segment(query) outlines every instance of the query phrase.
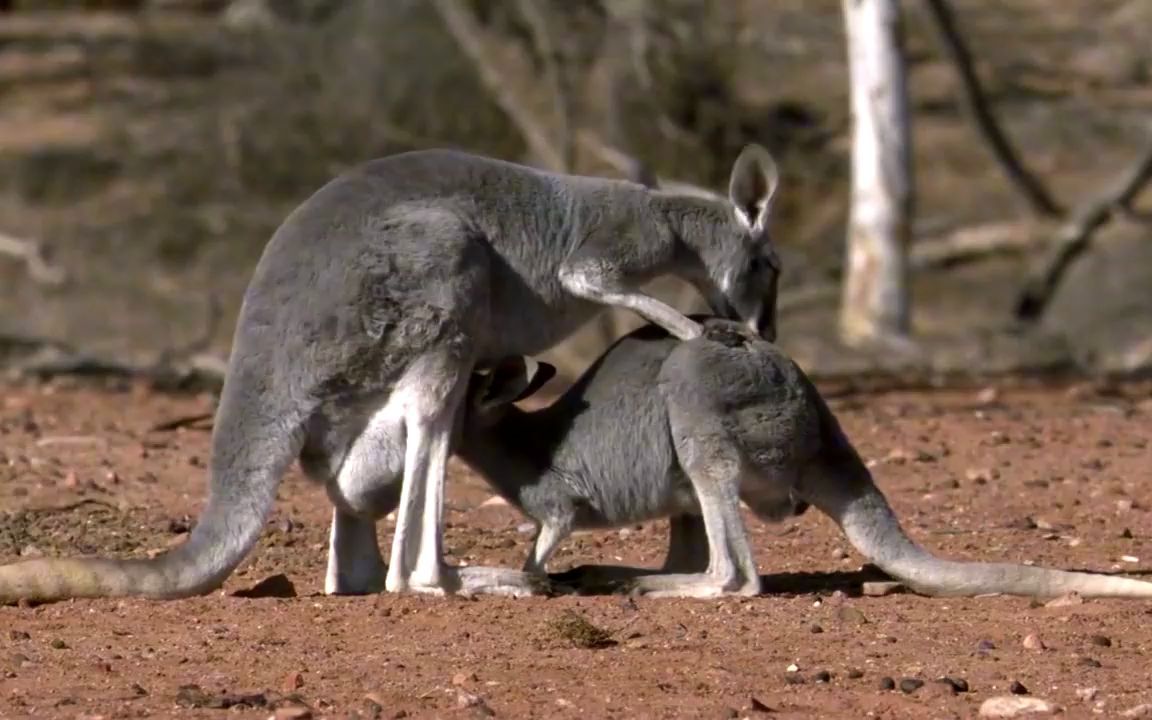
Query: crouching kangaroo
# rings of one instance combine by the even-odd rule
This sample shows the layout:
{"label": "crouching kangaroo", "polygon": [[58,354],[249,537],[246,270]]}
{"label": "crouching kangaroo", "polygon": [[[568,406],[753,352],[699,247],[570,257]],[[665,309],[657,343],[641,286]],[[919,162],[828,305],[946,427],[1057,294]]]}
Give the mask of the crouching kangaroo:
{"label": "crouching kangaroo", "polygon": [[[445,149],[410,152],[368,162],[335,178],[296,208],[269,240],[243,299],[213,433],[208,501],[186,544],[152,560],[41,559],[0,567],[0,601],[136,595],[170,598],[201,594],[218,587],[253,548],[271,511],[282,474],[304,452],[310,476],[325,484],[335,505],[330,563],[337,577],[357,577],[357,590],[495,591],[524,579],[501,569],[448,567],[442,557],[443,484],[451,434],[472,370],[511,355],[536,355],[560,341],[606,306],[630,309],[682,340],[699,335],[698,324],[638,288],[658,275],[676,275],[698,287],[718,314],[741,319],[766,337],[775,336],[775,286],[779,265],[767,228],[778,173],[766,150],[750,144],[733,164],[727,200],[676,195],[626,181],[556,174]],[[388,568],[375,547],[375,520],[399,503]],[[403,484],[382,483],[401,467]]]}
{"label": "crouching kangaroo", "polygon": [[668,558],[657,575],[627,568],[586,567],[554,577],[568,585],[619,580],[616,587],[663,596],[704,596],[759,593],[759,577],[739,508],[741,498],[762,520],[778,520],[812,506],[831,516],[861,555],[922,595],[967,596],[993,593],[1048,597],[1075,591],[1084,596],[1152,598],[1152,583],[1110,576],[1001,563],[959,562],[937,558],[909,538],[827,405],[798,366],[772,344],[751,336],[735,323],[709,319],[701,337],[683,343],[650,325],[618,340],[554,405],[531,413],[508,403],[540,386],[534,364],[508,358],[475,386],[467,425],[460,438],[459,455],[488,479],[496,491],[538,523],[538,532],[525,570],[542,574],[549,556],[573,529],[609,527],[672,516]]}

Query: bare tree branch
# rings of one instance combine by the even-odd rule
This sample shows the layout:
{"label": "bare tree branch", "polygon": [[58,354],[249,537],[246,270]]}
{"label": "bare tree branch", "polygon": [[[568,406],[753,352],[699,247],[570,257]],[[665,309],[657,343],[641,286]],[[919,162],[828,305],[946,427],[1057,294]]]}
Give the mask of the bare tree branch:
{"label": "bare tree branch", "polygon": [[45,254],[43,244],[37,241],[19,238],[0,232],[0,254],[6,255],[16,258],[25,264],[29,277],[36,283],[53,286],[60,285],[67,281],[67,275],[64,269],[50,263]]}
{"label": "bare tree branch", "polygon": [[517,7],[532,31],[534,43],[543,61],[545,78],[549,87],[555,112],[556,132],[561,148],[560,155],[564,163],[559,169],[566,172],[572,171],[576,160],[575,134],[572,127],[574,110],[571,72],[556,41],[556,36],[552,29],[552,20],[538,0],[517,0]]}
{"label": "bare tree branch", "polygon": [[1017,302],[1016,315],[1019,320],[1033,322],[1039,320],[1073,261],[1089,248],[1095,232],[1109,222],[1117,212],[1130,207],[1137,196],[1152,179],[1152,141],[1150,141],[1137,161],[1122,174],[1111,190],[1081,208],[1069,222],[1062,227],[1056,239],[1030,273]]}
{"label": "bare tree branch", "polygon": [[565,167],[565,159],[550,136],[548,126],[532,108],[535,103],[530,91],[534,78],[530,77],[528,64],[511,44],[491,36],[471,10],[461,0],[432,0],[433,5],[449,33],[463,52],[473,63],[481,82],[493,99],[517,128],[537,161],[553,170]]}
{"label": "bare tree branch", "polygon": [[1040,179],[1027,169],[1017,155],[993,114],[974,68],[971,55],[947,0],[924,0],[943,53],[953,64],[960,81],[962,103],[978,131],[988,145],[996,161],[1011,183],[1025,199],[1035,214],[1047,217],[1060,217],[1062,210]]}

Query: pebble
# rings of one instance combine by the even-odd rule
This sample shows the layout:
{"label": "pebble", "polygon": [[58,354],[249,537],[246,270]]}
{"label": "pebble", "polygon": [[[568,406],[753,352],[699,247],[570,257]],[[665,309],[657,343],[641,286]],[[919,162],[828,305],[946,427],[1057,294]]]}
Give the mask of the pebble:
{"label": "pebble", "polygon": [[829,683],[832,678],[830,671],[822,670],[815,673],[814,678],[815,683]]}
{"label": "pebble", "polygon": [[1049,608],[1073,606],[1083,604],[1084,600],[1077,592],[1072,592],[1065,595],[1060,596],[1045,603],[1044,606]]}
{"label": "pebble", "polygon": [[990,640],[983,639],[977,642],[977,652],[987,652],[996,649],[996,645]]}
{"label": "pebble", "polygon": [[857,668],[849,669],[846,675],[848,679],[859,679],[864,676],[864,672]]}
{"label": "pebble", "polygon": [[1090,637],[1090,642],[1094,645],[1102,647],[1112,647],[1112,640],[1108,637],[1103,635],[1095,634]]}
{"label": "pebble", "polygon": [[463,686],[477,681],[478,679],[475,673],[467,673],[461,672],[455,674],[452,679],[452,684],[456,686]]}
{"label": "pebble", "polygon": [[304,680],[302,674],[296,670],[287,674],[283,680],[281,686],[282,690],[287,693],[290,693],[300,688],[304,685]]}
{"label": "pebble", "polygon": [[868,624],[868,619],[859,609],[845,605],[838,610],[838,616],[841,621],[860,625]]}
{"label": "pebble", "polygon": [[896,684],[892,677],[884,677],[880,679],[878,686],[880,690],[884,691],[888,691],[896,689]]}
{"label": "pebble", "polygon": [[969,692],[969,684],[964,678],[954,678],[946,676],[938,679],[938,682],[949,684],[957,693],[964,693]]}
{"label": "pebble", "polygon": [[989,468],[970,468],[965,471],[965,478],[970,482],[982,485],[999,478],[999,474],[998,470]]}
{"label": "pebble", "polygon": [[1082,666],[1094,668],[1101,668],[1101,663],[1097,660],[1093,658],[1085,656],[1078,657],[1078,664]]}
{"label": "pebble", "polygon": [[10,639],[14,641],[29,640],[31,636],[28,632],[17,630],[10,630],[8,634]]}
{"label": "pebble", "polygon": [[821,625],[816,624],[810,625],[810,632],[813,634],[820,634],[824,632],[824,630]]}
{"label": "pebble", "polygon": [[838,560],[843,560],[848,558],[848,554],[843,548],[837,547],[832,550],[832,558]]}
{"label": "pebble", "polygon": [[60,639],[54,639],[50,642],[50,646],[54,649],[68,649],[69,646],[66,643],[66,642]]}
{"label": "pebble", "polygon": [[1018,681],[1014,680],[1009,684],[1009,692],[1015,695],[1029,695],[1029,690],[1023,684]]}
{"label": "pebble", "polygon": [[1029,634],[1024,638],[1022,643],[1024,648],[1029,650],[1040,651],[1045,650],[1047,647],[1038,635],[1033,633],[1034,634]]}
{"label": "pebble", "polygon": [[1132,539],[1134,536],[1130,528],[1124,527],[1119,534],[1119,537],[1123,539]]}
{"label": "pebble", "polygon": [[312,710],[306,706],[297,704],[289,704],[276,709],[272,717],[275,720],[310,720],[313,716]]}
{"label": "pebble", "polygon": [[775,712],[771,707],[757,698],[753,696],[750,699],[750,709],[756,712],[767,713]]}
{"label": "pebble", "polygon": [[918,690],[924,685],[924,681],[917,678],[902,678],[899,683],[899,687],[901,691],[907,694],[915,693]]}
{"label": "pebble", "polygon": [[996,696],[987,699],[981,705],[979,711],[979,717],[996,718],[1013,718],[1031,714],[1052,714],[1058,712],[1060,707],[1051,702],[1040,698],[1008,696]]}
{"label": "pebble", "polygon": [[1088,687],[1084,688],[1078,688],[1074,691],[1077,698],[1086,703],[1091,702],[1095,699],[1098,693],[1098,689],[1095,687]]}

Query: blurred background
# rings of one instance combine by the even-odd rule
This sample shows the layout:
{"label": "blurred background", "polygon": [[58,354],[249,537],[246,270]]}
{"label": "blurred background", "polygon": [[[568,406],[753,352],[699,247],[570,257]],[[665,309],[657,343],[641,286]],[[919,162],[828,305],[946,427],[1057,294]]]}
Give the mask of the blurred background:
{"label": "blurred background", "polygon": [[[264,243],[291,209],[343,168],[372,157],[418,148],[449,146],[555,169],[617,177],[650,176],[721,192],[738,149],[751,140],[767,145],[783,166],[774,233],[785,265],[781,294],[781,343],[815,375],[862,374],[894,367],[892,354],[843,343],[839,325],[851,176],[851,124],[843,6],[835,0],[0,0],[0,365],[11,370],[101,366],[148,367],[180,358],[211,374],[226,357],[239,300]],[[1152,196],[1133,183],[1152,139],[1152,0],[951,0],[952,19],[970,54],[972,78],[1017,159],[1051,202],[1048,207],[1018,190],[973,119],[970,93],[930,2],[901,3],[915,198],[910,247],[912,333],[923,352],[899,359],[899,370],[932,375],[1073,371],[1095,375],[1145,373],[1152,367]],[[631,316],[607,315],[549,354],[566,372],[579,372],[613,337],[638,324]],[[1041,312],[1021,312],[1022,302],[1061,240],[1083,235]],[[686,289],[664,281],[654,291],[688,310],[696,300]]]}

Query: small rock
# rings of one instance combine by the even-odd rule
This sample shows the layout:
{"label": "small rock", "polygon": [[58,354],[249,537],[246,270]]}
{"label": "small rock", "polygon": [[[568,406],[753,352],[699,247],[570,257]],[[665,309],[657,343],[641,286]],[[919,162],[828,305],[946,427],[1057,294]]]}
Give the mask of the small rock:
{"label": "small rock", "polygon": [[987,652],[996,649],[996,646],[992,640],[983,639],[977,642],[977,652]]}
{"label": "small rock", "polygon": [[799,671],[799,666],[794,663],[786,667],[786,672],[791,673],[795,673]]}
{"label": "small rock", "polygon": [[17,630],[10,630],[8,634],[11,640],[16,641],[29,640],[31,636],[28,632]]}
{"label": "small rock", "polygon": [[846,674],[847,678],[852,679],[859,679],[864,677],[864,672],[857,668],[853,668],[848,670]]}
{"label": "small rock", "polygon": [[893,581],[869,581],[862,583],[861,590],[862,594],[868,596],[884,596],[904,592],[905,587],[901,582]]}
{"label": "small rock", "polygon": [[1045,650],[1047,647],[1038,635],[1034,634],[1030,634],[1024,637],[1022,644],[1024,648],[1029,650],[1040,651]]}
{"label": "small rock", "polygon": [[50,642],[50,646],[54,649],[68,649],[69,646],[61,639],[54,639]]}
{"label": "small rock", "polygon": [[979,391],[975,397],[976,402],[981,405],[991,405],[997,403],[1000,397],[1000,392],[998,388],[990,386]]}
{"label": "small rock", "polygon": [[1084,688],[1078,688],[1074,691],[1077,698],[1086,703],[1091,702],[1095,699],[1098,693],[1098,689],[1095,687],[1088,687]]}
{"label": "small rock", "polygon": [[463,690],[458,689],[456,703],[457,707],[462,709],[471,708],[478,714],[491,717],[496,714],[486,703],[480,696]]}
{"label": "small rock", "polygon": [[292,671],[286,675],[281,685],[281,689],[286,693],[290,693],[300,688],[304,685],[304,679],[301,673],[296,671]]}
{"label": "small rock", "polygon": [[516,529],[518,533],[523,534],[533,534],[536,530],[536,524],[529,522],[518,524]]}
{"label": "small rock", "polygon": [[1132,532],[1130,528],[1124,527],[1119,534],[1119,537],[1123,539],[1131,539],[1134,537]]}
{"label": "small rock", "polygon": [[495,495],[490,497],[478,506],[479,507],[507,506],[509,502],[499,495]]}
{"label": "small rock", "polygon": [[810,625],[810,632],[813,634],[820,634],[824,632],[824,630],[821,625],[816,624]]}
{"label": "small rock", "polygon": [[1130,499],[1125,498],[1119,499],[1116,502],[1117,511],[1122,512],[1127,512],[1132,510],[1134,506],[1134,502]]}
{"label": "small rock", "polygon": [[838,618],[843,622],[859,625],[863,625],[868,623],[868,619],[859,609],[849,606],[844,606],[838,609]]}
{"label": "small rock", "polygon": [[768,713],[774,713],[775,711],[769,706],[754,696],[751,696],[749,704],[751,710],[755,712]]}
{"label": "small rock", "polygon": [[806,679],[800,672],[788,672],[784,674],[783,678],[786,684],[791,685],[801,685],[806,683]]}
{"label": "small rock", "polygon": [[1152,718],[1152,703],[1145,703],[1133,707],[1123,711],[1119,714],[1123,717],[1128,718]]}
{"label": "small rock", "polygon": [[878,685],[879,689],[883,691],[890,691],[896,689],[896,684],[893,678],[885,676],[881,678]]}
{"label": "small rock", "polygon": [[1085,603],[1083,599],[1077,592],[1071,592],[1046,602],[1044,606],[1049,608],[1073,606]]}
{"label": "small rock", "polygon": [[1009,696],[997,696],[986,699],[981,705],[979,711],[979,717],[996,718],[1013,718],[1031,714],[1053,714],[1060,710],[1059,706],[1040,698]]}
{"label": "small rock", "polygon": [[998,470],[989,468],[970,468],[965,471],[965,478],[970,482],[981,485],[986,484],[991,481],[999,478],[999,474]]}
{"label": "small rock", "polygon": [[948,678],[942,677],[925,684],[919,695],[926,698],[941,697],[950,697],[955,695],[959,692],[954,685],[950,682]]}
{"label": "small rock", "polygon": [[837,547],[832,550],[832,558],[836,560],[843,560],[848,558],[848,554],[843,548]]}
{"label": "small rock", "polygon": [[304,705],[292,703],[280,707],[275,710],[273,716],[274,720],[310,720],[313,716],[312,710],[308,707]]}
{"label": "small rock", "polygon": [[1077,661],[1077,664],[1081,666],[1093,668],[1101,668],[1101,663],[1097,660],[1093,658],[1085,656],[1080,656]]}
{"label": "small rock", "polygon": [[1015,695],[1028,695],[1029,691],[1023,684],[1018,681],[1014,680],[1009,684],[1009,692]]}
{"label": "small rock", "polygon": [[937,682],[948,684],[953,688],[956,693],[965,693],[969,691],[969,684],[964,678],[954,678],[945,676],[938,679]]}
{"label": "small rock", "polygon": [[291,580],[284,574],[280,573],[267,577],[251,587],[235,591],[232,596],[244,598],[291,598],[297,596],[295,587]]}
{"label": "small rock", "polygon": [[829,683],[832,677],[830,672],[825,670],[821,670],[814,674],[814,681],[817,683]]}
{"label": "small rock", "polygon": [[467,673],[461,672],[455,674],[452,679],[452,684],[456,686],[463,686],[477,681],[478,679],[475,673]]}
{"label": "small rock", "polygon": [[1096,634],[1090,637],[1091,644],[1101,647],[1112,647],[1112,640],[1107,636]]}
{"label": "small rock", "polygon": [[901,691],[907,694],[915,693],[918,690],[924,685],[924,681],[917,678],[902,678],[899,683],[899,687]]}

